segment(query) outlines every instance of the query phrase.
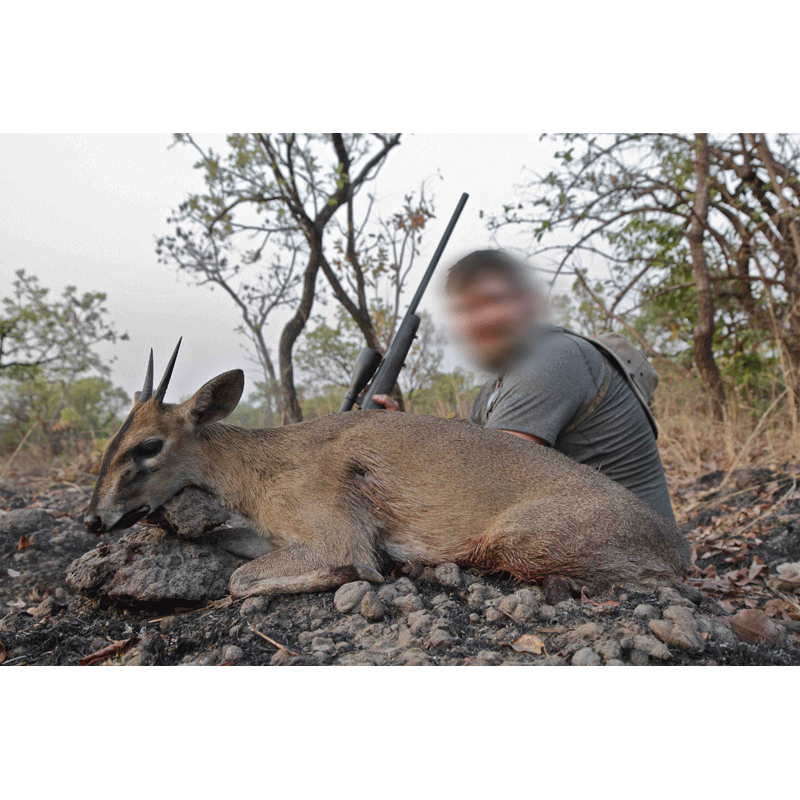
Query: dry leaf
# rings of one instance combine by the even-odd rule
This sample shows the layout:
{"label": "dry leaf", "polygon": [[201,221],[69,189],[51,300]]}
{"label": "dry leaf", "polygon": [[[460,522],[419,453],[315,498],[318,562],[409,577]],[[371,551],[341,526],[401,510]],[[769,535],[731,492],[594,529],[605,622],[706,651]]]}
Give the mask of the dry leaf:
{"label": "dry leaf", "polygon": [[85,657],[78,662],[81,666],[95,665],[104,661],[113,656],[122,654],[133,645],[139,642],[139,637],[133,637],[129,639],[117,641]]}
{"label": "dry leaf", "polygon": [[2,642],[0,642],[0,665],[2,665],[6,659],[7,655],[6,650]]}
{"label": "dry leaf", "polygon": [[790,591],[800,587],[800,562],[787,562],[777,566],[776,570],[778,577],[779,587]]}
{"label": "dry leaf", "polygon": [[776,625],[764,612],[757,609],[745,609],[732,616],[729,620],[732,629],[744,641],[748,643],[780,643],[785,633],[785,629]]}
{"label": "dry leaf", "polygon": [[19,541],[17,549],[19,552],[27,548],[35,546],[33,542],[24,535],[21,535]]}
{"label": "dry leaf", "polygon": [[538,655],[545,651],[545,644],[540,638],[532,634],[524,634],[509,644],[516,652],[525,652]]}

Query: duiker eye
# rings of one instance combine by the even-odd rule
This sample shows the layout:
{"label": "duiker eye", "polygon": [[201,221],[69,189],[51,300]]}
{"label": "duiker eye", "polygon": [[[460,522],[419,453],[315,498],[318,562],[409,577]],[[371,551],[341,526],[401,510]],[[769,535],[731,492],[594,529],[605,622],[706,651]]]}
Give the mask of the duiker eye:
{"label": "duiker eye", "polygon": [[155,456],[162,450],[163,444],[163,440],[157,439],[151,439],[143,442],[136,447],[134,451],[135,458],[147,458]]}

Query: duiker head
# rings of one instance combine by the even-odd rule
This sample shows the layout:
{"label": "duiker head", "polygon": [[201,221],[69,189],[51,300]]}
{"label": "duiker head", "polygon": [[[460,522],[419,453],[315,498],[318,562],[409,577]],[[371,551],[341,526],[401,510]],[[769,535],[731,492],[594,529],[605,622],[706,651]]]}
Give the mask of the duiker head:
{"label": "duiker head", "polygon": [[108,445],[102,458],[100,470],[84,520],[87,531],[97,534],[129,527],[162,505],[183,488],[199,479],[198,456],[200,440],[205,426],[230,414],[239,402],[244,386],[244,377],[241,369],[225,372],[205,384],[191,399],[177,405],[163,403],[180,345],[179,341],[158,388],[153,392],[153,355],[151,350],[144,386],[135,396],[135,404],[127,419]]}

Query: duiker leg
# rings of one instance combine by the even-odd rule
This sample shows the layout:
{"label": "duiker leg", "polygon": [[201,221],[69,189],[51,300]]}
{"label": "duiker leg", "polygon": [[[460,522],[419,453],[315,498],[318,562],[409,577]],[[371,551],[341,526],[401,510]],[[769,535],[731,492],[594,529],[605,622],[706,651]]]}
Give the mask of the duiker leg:
{"label": "duiker leg", "polygon": [[331,558],[316,551],[308,544],[298,543],[286,546],[241,566],[232,575],[229,586],[233,597],[246,597],[255,595],[307,593],[332,590],[350,581],[359,580],[382,582],[383,578],[374,565],[365,563],[331,563]]}

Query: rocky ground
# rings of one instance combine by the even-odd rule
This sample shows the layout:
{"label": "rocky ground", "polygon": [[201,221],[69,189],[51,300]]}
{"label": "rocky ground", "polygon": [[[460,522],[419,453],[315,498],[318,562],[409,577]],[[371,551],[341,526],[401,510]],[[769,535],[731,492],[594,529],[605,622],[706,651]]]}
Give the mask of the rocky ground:
{"label": "rocky ground", "polygon": [[728,478],[716,472],[681,490],[680,501],[691,512],[685,529],[694,546],[697,568],[683,592],[666,588],[652,594],[620,590],[594,596],[546,597],[540,588],[446,564],[434,569],[397,565],[382,586],[355,581],[332,593],[233,601],[225,594],[229,574],[253,552],[253,542],[243,524],[197,493],[186,493],[149,525],[96,539],[85,532],[79,520],[91,485],[90,475],[67,482],[13,479],[0,487],[0,582],[0,662],[6,665],[147,664],[237,665],[258,664],[555,665],[800,664],[800,493],[796,466],[779,472],[744,470]]}

